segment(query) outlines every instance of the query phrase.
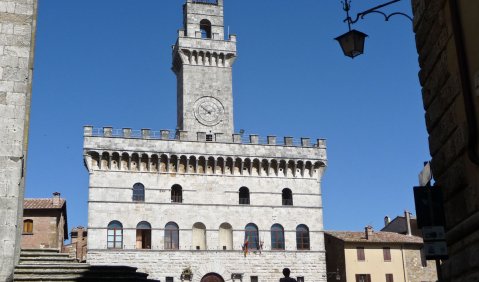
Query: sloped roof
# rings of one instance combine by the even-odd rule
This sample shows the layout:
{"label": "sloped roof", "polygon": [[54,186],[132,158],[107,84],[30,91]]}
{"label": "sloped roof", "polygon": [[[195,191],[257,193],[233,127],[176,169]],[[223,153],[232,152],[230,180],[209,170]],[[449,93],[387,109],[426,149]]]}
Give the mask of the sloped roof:
{"label": "sloped roof", "polygon": [[61,209],[64,205],[66,201],[62,198],[60,198],[60,205],[53,205],[53,199],[51,198],[25,198],[24,201],[24,209]]}
{"label": "sloped roof", "polygon": [[366,243],[398,243],[419,244],[423,244],[423,238],[416,236],[410,236],[396,233],[392,232],[374,232],[367,240],[366,237],[365,232],[339,231],[325,231],[325,233],[337,238],[345,242]]}

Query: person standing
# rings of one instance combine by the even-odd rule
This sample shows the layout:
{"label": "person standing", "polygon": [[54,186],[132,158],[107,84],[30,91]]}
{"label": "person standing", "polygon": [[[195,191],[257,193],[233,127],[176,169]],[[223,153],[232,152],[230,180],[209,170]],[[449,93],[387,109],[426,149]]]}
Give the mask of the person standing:
{"label": "person standing", "polygon": [[290,272],[291,272],[289,268],[284,268],[282,272],[285,277],[284,278],[280,278],[279,282],[297,282],[297,280],[293,278],[290,277]]}

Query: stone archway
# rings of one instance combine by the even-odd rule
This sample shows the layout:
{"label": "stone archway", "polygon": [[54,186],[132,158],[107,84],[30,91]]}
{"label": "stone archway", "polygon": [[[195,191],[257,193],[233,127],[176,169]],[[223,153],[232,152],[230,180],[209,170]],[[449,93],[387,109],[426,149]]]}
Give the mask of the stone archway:
{"label": "stone archway", "polygon": [[219,275],[215,273],[207,273],[201,280],[201,282],[225,282],[223,278]]}

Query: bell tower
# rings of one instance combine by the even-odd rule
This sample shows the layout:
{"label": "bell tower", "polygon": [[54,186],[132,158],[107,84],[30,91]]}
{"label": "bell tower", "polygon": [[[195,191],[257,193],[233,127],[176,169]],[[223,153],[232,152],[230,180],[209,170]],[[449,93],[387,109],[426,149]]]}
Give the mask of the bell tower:
{"label": "bell tower", "polygon": [[183,7],[183,17],[184,27],[178,31],[178,38],[173,50],[173,64],[172,69],[177,77],[177,125],[178,129],[190,132],[203,132],[214,138],[231,137],[234,131],[233,124],[232,68],[236,57],[236,35],[231,35],[225,40],[224,27],[223,0],[187,0]]}

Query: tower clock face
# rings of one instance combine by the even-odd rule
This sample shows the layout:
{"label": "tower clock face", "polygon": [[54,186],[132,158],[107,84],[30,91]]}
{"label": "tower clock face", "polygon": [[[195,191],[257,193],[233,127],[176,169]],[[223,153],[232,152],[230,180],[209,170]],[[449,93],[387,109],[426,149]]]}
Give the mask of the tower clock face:
{"label": "tower clock face", "polygon": [[202,97],[198,99],[195,103],[194,108],[195,118],[202,124],[208,126],[213,126],[217,124],[223,120],[224,114],[224,108],[220,101],[213,97],[205,96],[207,97]]}

